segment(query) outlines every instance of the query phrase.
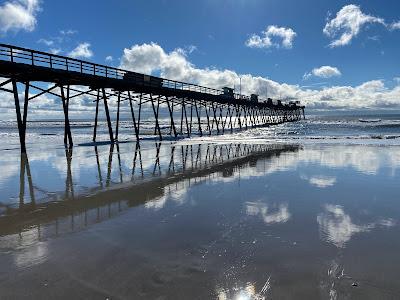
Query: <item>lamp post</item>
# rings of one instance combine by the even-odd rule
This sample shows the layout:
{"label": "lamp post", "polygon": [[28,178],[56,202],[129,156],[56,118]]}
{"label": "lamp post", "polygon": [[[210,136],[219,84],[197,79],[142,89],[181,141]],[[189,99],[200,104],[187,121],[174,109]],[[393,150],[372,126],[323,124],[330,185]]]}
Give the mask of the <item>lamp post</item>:
{"label": "lamp post", "polygon": [[241,81],[242,77],[240,75],[236,75],[239,77],[239,92],[240,100],[242,98],[241,91]]}
{"label": "lamp post", "polygon": [[239,76],[240,82],[240,100],[242,98],[241,93],[241,76]]}

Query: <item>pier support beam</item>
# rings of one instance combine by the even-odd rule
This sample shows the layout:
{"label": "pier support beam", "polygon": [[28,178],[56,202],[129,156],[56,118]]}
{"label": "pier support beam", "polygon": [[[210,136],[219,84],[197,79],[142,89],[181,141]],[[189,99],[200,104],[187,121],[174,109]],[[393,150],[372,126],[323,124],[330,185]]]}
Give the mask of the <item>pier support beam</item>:
{"label": "pier support beam", "polygon": [[170,116],[171,128],[171,134],[173,130],[173,132],[176,139],[177,136],[176,128],[175,126],[173,116],[173,101],[172,104],[172,110],[171,107],[168,97],[166,97],[166,100]]}
{"label": "pier support beam", "polygon": [[17,83],[15,79],[12,79],[13,92],[16,112],[17,121],[19,134],[20,145],[21,153],[26,153],[26,145],[25,141],[26,133],[26,126],[27,116],[29,93],[29,82],[25,82],[25,88],[24,103],[23,114],[21,118],[21,113],[19,99]]}
{"label": "pier support beam", "polygon": [[182,101],[183,99],[182,106],[182,112],[181,129],[181,134],[183,134],[182,130],[183,118],[183,112],[185,117],[186,130],[188,138],[190,136],[189,129],[187,113],[186,109],[185,100],[183,97]]}
{"label": "pier support beam", "polygon": [[197,103],[195,101],[195,107],[198,123],[198,128],[200,136],[202,136],[203,135],[202,130],[201,124],[200,113],[198,109]]}
{"label": "pier support beam", "polygon": [[116,126],[115,141],[118,141],[119,127],[120,111],[121,94],[121,92],[118,92],[117,107],[117,113]]}
{"label": "pier support beam", "polygon": [[155,119],[155,125],[156,129],[158,132],[159,137],[160,141],[162,140],[162,136],[159,124],[158,116],[154,103],[153,96],[154,95],[150,94],[150,97],[153,111]]}
{"label": "pier support beam", "polygon": [[213,103],[212,102],[213,116],[213,120],[215,120],[217,129],[217,134],[221,133],[220,132],[219,128],[219,124],[216,116],[216,106],[215,108]]}
{"label": "pier support beam", "polygon": [[69,116],[69,87],[67,87],[67,97],[65,97],[64,85],[60,85],[61,97],[62,102],[63,106],[64,116],[65,121],[64,138],[64,144],[66,147],[69,143],[69,147],[73,146],[72,136],[70,127]]}
{"label": "pier support beam", "polygon": [[97,93],[96,105],[95,116],[95,121],[93,135],[93,142],[96,142],[97,131],[98,117],[99,106],[100,96],[100,91],[98,88]]}
{"label": "pier support beam", "polygon": [[105,88],[102,88],[103,99],[105,108],[107,123],[109,134],[111,144],[112,143],[114,143],[114,140],[112,126],[109,111],[107,102],[107,98],[105,90]]}
{"label": "pier support beam", "polygon": [[207,104],[204,104],[205,108],[205,110],[207,121],[207,131],[209,131],[209,135],[211,135],[210,119],[209,118],[209,111],[207,107]]}
{"label": "pier support beam", "polygon": [[135,116],[133,108],[132,98],[130,92],[131,91],[128,91],[128,95],[130,107],[131,112],[132,120],[134,124],[135,134],[137,141],[139,141],[139,132],[137,124],[135,118]]}
{"label": "pier support beam", "polygon": [[141,135],[140,134],[140,125],[141,117],[142,103],[142,99],[143,95],[141,92],[139,99],[139,108],[138,112],[137,129],[137,136]]}

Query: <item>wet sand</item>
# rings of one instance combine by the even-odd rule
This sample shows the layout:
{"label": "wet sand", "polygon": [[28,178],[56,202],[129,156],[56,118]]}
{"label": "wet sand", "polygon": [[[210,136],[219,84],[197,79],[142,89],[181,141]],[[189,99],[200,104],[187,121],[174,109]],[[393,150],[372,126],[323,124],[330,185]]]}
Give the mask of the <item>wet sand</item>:
{"label": "wet sand", "polygon": [[312,299],[398,299],[400,295],[399,227],[400,207],[399,203],[400,151],[399,146],[323,145],[193,144],[147,142],[138,148],[134,142],[117,146],[75,147],[73,153],[57,148],[31,150],[26,158],[2,150],[0,185],[0,299]]}

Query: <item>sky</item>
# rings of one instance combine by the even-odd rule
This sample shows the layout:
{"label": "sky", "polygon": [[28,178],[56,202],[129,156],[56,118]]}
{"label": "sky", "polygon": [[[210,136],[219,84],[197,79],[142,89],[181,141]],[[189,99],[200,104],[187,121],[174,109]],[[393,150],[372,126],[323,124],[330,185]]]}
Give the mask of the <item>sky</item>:
{"label": "sky", "polygon": [[[1,0],[0,5],[0,38],[2,43],[41,50],[131,70],[218,88],[233,86],[239,93],[239,83],[244,94],[256,93],[264,97],[288,99],[298,99],[310,109],[400,109],[400,12],[400,2],[392,0],[344,1],[226,0],[173,1],[161,0],[137,1],[128,0],[108,1],[77,1],[41,0]],[[83,110],[88,101],[78,99],[75,108]],[[49,107],[58,101],[47,97],[44,102]],[[0,114],[7,111],[7,101],[0,106]],[[37,109],[46,109],[38,102]]]}

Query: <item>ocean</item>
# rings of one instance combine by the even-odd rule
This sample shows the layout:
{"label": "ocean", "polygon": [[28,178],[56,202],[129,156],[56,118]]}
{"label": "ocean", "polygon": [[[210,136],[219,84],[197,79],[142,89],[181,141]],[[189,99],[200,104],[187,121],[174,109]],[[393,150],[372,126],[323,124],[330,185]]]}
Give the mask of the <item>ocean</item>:
{"label": "ocean", "polygon": [[[180,137],[192,141],[224,142],[228,141],[243,142],[253,141],[268,142],[330,143],[365,144],[398,145],[400,141],[400,114],[363,114],[345,115],[338,113],[334,115],[315,114],[307,115],[306,119],[299,122],[281,124],[277,126],[251,128],[240,131],[237,124],[231,133],[230,128],[225,128],[225,134],[216,135],[216,128],[213,128],[213,133],[210,137],[206,131],[206,119],[201,119],[204,136],[200,137],[198,128],[194,118],[191,130],[191,139],[187,139],[185,123]],[[45,121],[37,120],[28,123],[27,136],[27,143],[35,144],[40,143],[63,144],[64,120]],[[93,133],[94,120],[74,120],[71,123],[73,136],[76,145],[90,143]],[[18,131],[15,121],[0,121],[0,137],[6,142],[1,144],[0,149],[6,149],[18,146]],[[135,141],[134,127],[131,121],[122,119],[119,128],[119,141]],[[141,136],[143,140],[157,139],[154,129],[154,120],[146,119],[141,121]],[[108,131],[105,120],[99,122],[97,131],[98,141],[108,141]],[[160,118],[160,126],[164,135],[170,133],[170,121],[166,118]],[[176,127],[179,134],[181,128],[178,121]],[[113,128],[115,133],[115,122],[113,122]]]}

